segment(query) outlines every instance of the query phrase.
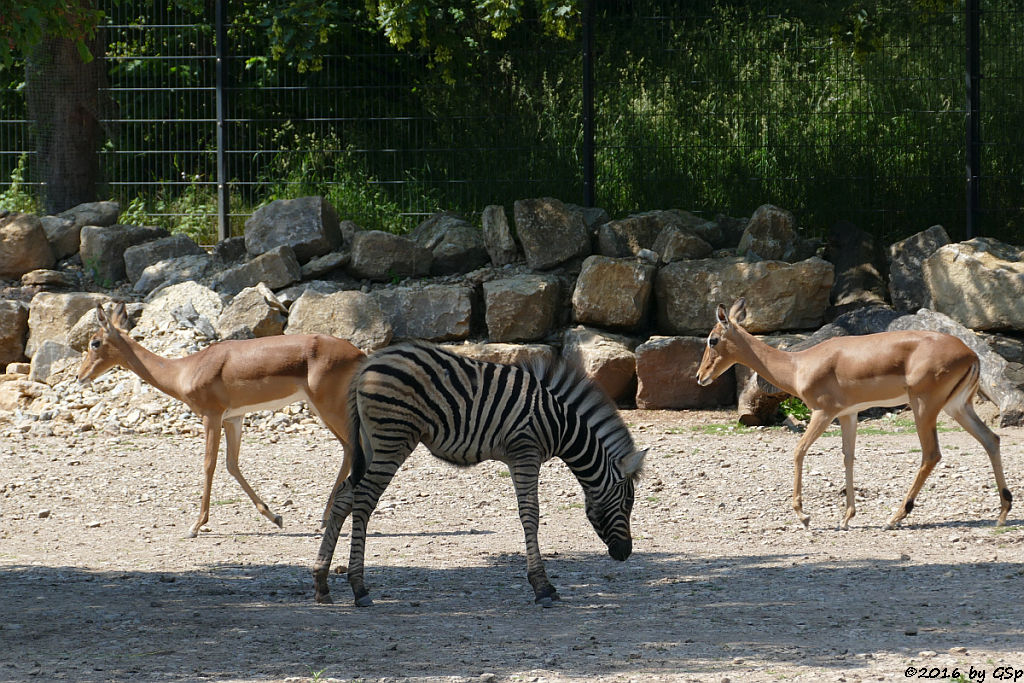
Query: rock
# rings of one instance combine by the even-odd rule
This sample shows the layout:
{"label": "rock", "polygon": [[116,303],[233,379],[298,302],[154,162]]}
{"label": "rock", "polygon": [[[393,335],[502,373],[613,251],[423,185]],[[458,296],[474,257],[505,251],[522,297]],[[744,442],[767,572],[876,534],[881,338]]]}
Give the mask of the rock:
{"label": "rock", "polygon": [[273,289],[283,288],[301,279],[301,270],[295,253],[289,246],[283,245],[265,252],[246,262],[229,268],[215,275],[210,286],[216,291],[225,295],[234,295],[246,288],[262,283]]}
{"label": "rock", "polygon": [[582,213],[553,198],[517,200],[514,204],[514,217],[518,236],[523,248],[527,263],[533,270],[548,270],[573,259],[584,257],[591,253],[590,235]]}
{"label": "rock", "polygon": [[244,236],[234,236],[221,241],[215,244],[209,255],[222,265],[236,265],[244,260],[247,255]]}
{"label": "rock", "polygon": [[619,335],[615,335],[583,326],[578,326],[565,332],[563,338],[562,356],[578,367],[614,401],[633,402],[636,396],[636,357],[634,351],[639,342],[635,339]]}
{"label": "rock", "polygon": [[507,364],[528,365],[534,362],[553,363],[556,356],[554,350],[550,345],[540,344],[477,343],[473,344],[447,344],[445,348],[461,355],[481,361]]}
{"label": "rock", "polygon": [[679,225],[678,217],[667,211],[653,211],[631,215],[625,218],[607,221],[598,228],[597,253],[608,258],[625,258],[634,256],[642,249],[653,249],[659,234],[669,225]]}
{"label": "rock", "polygon": [[137,283],[146,268],[150,265],[164,260],[186,256],[204,255],[205,251],[188,236],[182,234],[178,234],[127,247],[124,252],[125,271],[128,279],[133,285]]}
{"label": "rock", "polygon": [[21,281],[22,287],[37,287],[49,289],[67,289],[78,287],[80,283],[73,276],[66,272],[46,269],[38,269],[22,275]]}
{"label": "rock", "polygon": [[409,238],[432,253],[431,274],[452,274],[469,272],[487,264],[489,258],[481,232],[459,216],[449,212],[439,212],[422,222],[410,233]]}
{"label": "rock", "polygon": [[662,263],[670,263],[675,261],[701,259],[711,255],[713,248],[710,243],[689,229],[676,226],[667,226],[659,234],[653,245],[653,251],[658,254]]}
{"label": "rock", "polygon": [[381,308],[377,298],[359,291],[345,291],[324,295],[309,288],[290,307],[285,334],[310,334],[319,333],[332,335],[349,341],[354,345],[368,352],[385,347],[391,342],[393,331],[390,321]]}
{"label": "rock", "polygon": [[790,212],[766,203],[756,209],[746,226],[739,242],[738,254],[749,256],[754,253],[758,258],[767,260],[790,261],[797,252],[798,238],[795,219]]}
{"label": "rock", "polygon": [[68,345],[51,340],[44,340],[33,355],[28,379],[35,382],[48,383],[52,376],[62,373],[70,369],[76,371],[81,361],[81,354]]}
{"label": "rock", "polygon": [[80,235],[81,239],[80,252],[82,263],[85,270],[98,285],[108,287],[124,279],[127,275],[124,258],[125,251],[130,247],[161,238],[169,236],[168,232],[162,228],[148,226],[114,225],[107,227],[88,225],[82,228]]}
{"label": "rock", "polygon": [[561,301],[559,280],[550,276],[525,274],[515,277],[498,279],[487,282],[483,285],[486,324],[489,338],[492,342],[513,342],[534,341],[542,339],[552,332],[557,319],[556,314]]}
{"label": "rock", "polygon": [[223,310],[223,303],[219,295],[211,289],[199,283],[191,281],[185,281],[161,289],[154,293],[144,308],[133,331],[143,338],[159,333],[179,329],[182,325],[180,314],[176,315],[186,304],[191,306],[198,316],[211,323],[219,318]]}
{"label": "rock", "polygon": [[22,360],[26,357],[25,350],[25,344],[28,331],[28,324],[29,310],[28,306],[19,301],[0,299],[0,368]]}
{"label": "rock", "polygon": [[885,264],[872,236],[851,223],[841,220],[830,229],[828,244],[828,260],[835,266],[835,277],[831,294],[832,305],[837,315],[855,308],[886,303]]}
{"label": "rock", "polygon": [[263,282],[255,286],[244,289],[226,306],[214,324],[218,336],[223,339],[236,339],[267,336],[283,334],[286,321],[286,308]]}
{"label": "rock", "polygon": [[89,225],[103,227],[108,227],[116,224],[120,214],[120,206],[118,202],[109,200],[80,204],[60,213],[57,217],[70,219],[79,227]]}
{"label": "rock", "polygon": [[11,279],[18,278],[31,271],[42,268],[51,268],[56,262],[53,251],[47,239],[45,231],[39,218],[33,215],[15,212],[9,213],[0,212],[0,279]]}
{"label": "rock", "polygon": [[518,248],[511,231],[504,207],[500,205],[490,205],[484,208],[482,215],[482,231],[485,248],[494,266],[503,266],[514,262],[518,257]]}
{"label": "rock", "polygon": [[937,249],[951,242],[942,225],[935,225],[924,231],[891,245],[889,249],[889,293],[893,308],[899,311],[915,311],[921,307],[931,307],[930,294],[924,280],[923,264]]}
{"label": "rock", "polygon": [[655,270],[654,266],[640,263],[633,259],[615,259],[602,256],[591,256],[584,260],[572,298],[574,320],[579,323],[611,328],[634,329],[646,324]]}
{"label": "rock", "polygon": [[709,386],[703,388],[697,384],[696,377],[707,339],[701,337],[654,337],[636,347],[637,394],[636,405],[638,409],[688,409],[707,408],[735,404],[735,379],[732,370],[725,372]]}
{"label": "rock", "polygon": [[26,356],[32,358],[36,350],[43,342],[49,340],[62,343],[68,343],[68,333],[84,314],[98,305],[106,303],[109,299],[105,295],[78,292],[65,294],[49,293],[38,293],[32,300],[28,320],[29,333],[25,351]]}
{"label": "rock", "polygon": [[311,279],[320,277],[340,268],[343,268],[348,265],[351,259],[351,255],[349,252],[335,251],[311,259],[306,263],[301,266],[300,273],[303,280]]}
{"label": "rock", "polygon": [[408,277],[424,276],[429,275],[433,256],[430,251],[418,245],[410,239],[381,231],[372,230],[356,233],[353,238],[351,257],[349,271],[353,276],[382,282]]}
{"label": "rock", "polygon": [[336,211],[332,205],[321,196],[309,196],[295,199],[276,200],[256,210],[245,223],[245,245],[247,253],[253,257],[273,251],[283,246],[289,247],[301,264],[314,257],[338,250],[342,245],[343,240]]}
{"label": "rock", "polygon": [[293,303],[298,300],[305,291],[310,290],[320,294],[331,294],[342,291],[359,289],[359,284],[353,280],[346,282],[318,280],[312,280],[301,282],[276,292],[275,295],[280,303],[284,305],[286,309],[290,309]]}
{"label": "rock", "polygon": [[992,239],[982,237],[955,244],[948,244],[940,247],[924,260],[922,270],[932,309],[944,314],[970,329],[987,331],[1024,329],[1024,250]]}
{"label": "rock", "polygon": [[706,334],[714,324],[715,309],[719,303],[730,304],[742,295],[747,298],[748,315],[746,328],[754,334],[778,331],[815,328],[821,325],[827,308],[834,276],[832,264],[816,257],[791,264],[780,261],[763,261],[751,262],[741,257],[674,262],[664,266],[657,272],[654,284],[658,331],[681,335]]}
{"label": "rock", "polygon": [[82,226],[75,223],[74,219],[69,217],[51,216],[42,216],[40,220],[56,260],[61,260],[78,253],[80,245],[80,231]]}
{"label": "rock", "polygon": [[219,262],[212,256],[206,253],[182,256],[161,260],[146,266],[139,275],[133,287],[135,294],[148,295],[161,288],[189,280],[204,281],[212,277],[217,270]]}
{"label": "rock", "polygon": [[442,285],[438,284],[421,287],[399,287],[379,290],[373,293],[391,326],[395,339],[423,339],[435,342],[466,339],[469,335],[472,319],[472,290],[464,285]]}

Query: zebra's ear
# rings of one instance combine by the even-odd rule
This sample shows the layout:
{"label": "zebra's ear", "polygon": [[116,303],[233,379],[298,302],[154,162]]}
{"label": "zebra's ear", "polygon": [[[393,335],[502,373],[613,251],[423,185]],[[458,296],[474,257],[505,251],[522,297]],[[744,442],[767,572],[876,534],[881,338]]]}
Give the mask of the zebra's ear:
{"label": "zebra's ear", "polygon": [[636,451],[630,455],[623,457],[619,464],[620,470],[625,477],[631,477],[637,474],[641,469],[648,450],[647,448]]}

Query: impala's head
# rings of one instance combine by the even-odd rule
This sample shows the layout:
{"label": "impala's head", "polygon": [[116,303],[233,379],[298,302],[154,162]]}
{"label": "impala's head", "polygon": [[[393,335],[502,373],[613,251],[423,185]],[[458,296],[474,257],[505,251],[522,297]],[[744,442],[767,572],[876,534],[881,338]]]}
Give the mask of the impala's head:
{"label": "impala's head", "polygon": [[630,528],[630,519],[635,497],[635,483],[648,449],[642,449],[622,458],[613,465],[614,471],[612,481],[600,491],[586,490],[586,514],[594,529],[608,548],[609,555],[616,560],[623,561],[629,557],[632,551],[632,544]]}
{"label": "impala's head", "polygon": [[707,386],[732,366],[735,362],[734,357],[732,336],[737,326],[742,325],[746,317],[745,298],[738,298],[727,313],[724,305],[718,304],[716,312],[716,323],[708,337],[705,350],[697,374],[697,381],[700,386]]}
{"label": "impala's head", "polygon": [[96,306],[96,315],[101,327],[90,339],[81,365],[78,372],[79,383],[94,379],[110,368],[120,363],[121,355],[119,348],[119,343],[123,337],[127,335],[128,319],[124,303],[118,303],[110,315],[105,314],[101,305]]}

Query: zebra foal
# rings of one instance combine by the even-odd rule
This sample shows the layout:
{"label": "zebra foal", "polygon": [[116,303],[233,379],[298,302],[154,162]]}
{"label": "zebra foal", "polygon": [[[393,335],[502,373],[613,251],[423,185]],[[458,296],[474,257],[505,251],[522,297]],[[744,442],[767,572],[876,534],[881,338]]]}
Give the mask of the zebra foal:
{"label": "zebra foal", "polygon": [[631,435],[605,394],[579,373],[563,363],[512,366],[473,360],[428,344],[408,343],[381,350],[368,358],[351,383],[349,401],[353,454],[352,473],[336,494],[314,568],[316,602],[330,603],[328,576],[340,529],[350,513],[352,524],[348,578],[357,606],[373,604],[363,580],[366,525],[381,495],[412,450],[421,442],[437,457],[463,467],[491,459],[505,463],[511,473],[526,541],[527,573],[538,603],[549,607],[559,596],[546,575],[537,539],[539,512],[537,490],[540,465],[554,456],[560,457],[575,475],[584,490],[586,515],[613,558],[622,562],[631,554],[630,516],[634,500],[634,484],[647,450],[636,450]]}

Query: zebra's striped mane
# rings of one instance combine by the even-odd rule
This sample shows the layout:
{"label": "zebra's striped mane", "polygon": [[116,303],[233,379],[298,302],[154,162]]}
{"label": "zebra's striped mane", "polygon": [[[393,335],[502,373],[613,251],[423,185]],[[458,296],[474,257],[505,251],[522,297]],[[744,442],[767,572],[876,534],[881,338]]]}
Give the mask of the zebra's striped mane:
{"label": "zebra's striped mane", "polygon": [[[635,445],[631,435],[615,405],[603,390],[599,387],[577,366],[559,357],[552,362],[541,356],[519,365],[534,376],[557,398],[579,415],[582,420],[592,429],[612,459],[617,462],[632,455],[635,451]],[[634,478],[639,477],[639,471],[632,474]]]}

